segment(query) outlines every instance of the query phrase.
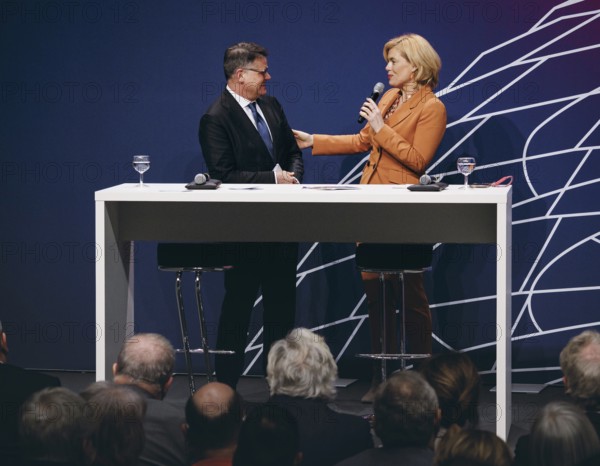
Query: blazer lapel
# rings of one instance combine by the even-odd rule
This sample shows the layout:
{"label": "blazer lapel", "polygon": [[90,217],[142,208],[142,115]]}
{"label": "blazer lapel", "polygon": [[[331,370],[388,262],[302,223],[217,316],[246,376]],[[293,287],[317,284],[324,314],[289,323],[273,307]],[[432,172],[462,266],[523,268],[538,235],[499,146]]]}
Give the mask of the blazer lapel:
{"label": "blazer lapel", "polygon": [[398,124],[408,117],[412,113],[413,109],[420,105],[424,101],[425,95],[430,89],[424,86],[397,110],[391,115],[387,121],[387,124],[392,127]]}
{"label": "blazer lapel", "polygon": [[[228,108],[235,117],[236,120],[244,133],[244,137],[251,138],[257,148],[263,148],[263,155],[268,158],[268,160],[273,161],[273,159],[265,145],[265,144],[253,123],[249,118],[245,111],[241,106],[226,89],[224,92],[225,97],[223,102],[224,106]],[[273,127],[265,110],[265,106],[261,105],[260,101],[257,101],[266,117],[272,134],[273,132]],[[276,152],[275,139],[273,142],[274,148],[274,152]]]}
{"label": "blazer lapel", "polygon": [[398,91],[394,93],[389,96],[388,100],[384,103],[382,99],[382,108],[381,112],[383,116],[385,116],[397,98],[400,93],[399,89]]}
{"label": "blazer lapel", "polygon": [[255,132],[259,139],[261,138],[253,124],[248,117],[245,111],[241,106],[229,92],[230,91],[225,90],[223,96],[223,106],[226,110],[236,121],[243,129],[243,130],[250,138]]}

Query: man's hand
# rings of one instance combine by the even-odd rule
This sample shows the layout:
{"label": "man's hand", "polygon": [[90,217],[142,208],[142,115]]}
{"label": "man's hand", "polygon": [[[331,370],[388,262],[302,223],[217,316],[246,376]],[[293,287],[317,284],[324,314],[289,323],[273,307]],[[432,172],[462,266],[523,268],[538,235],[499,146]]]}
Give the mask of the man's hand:
{"label": "man's hand", "polygon": [[276,178],[277,184],[298,184],[299,182],[294,176],[294,172],[282,171],[277,171],[276,174]]}

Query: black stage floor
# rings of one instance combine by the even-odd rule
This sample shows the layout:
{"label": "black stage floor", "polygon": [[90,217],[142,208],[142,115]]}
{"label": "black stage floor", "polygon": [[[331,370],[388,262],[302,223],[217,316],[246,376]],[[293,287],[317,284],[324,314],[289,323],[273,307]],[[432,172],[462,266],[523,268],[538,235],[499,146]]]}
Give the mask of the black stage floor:
{"label": "black stage floor", "polygon": [[[538,394],[512,393],[512,423],[508,441],[509,445],[514,448],[517,439],[528,431],[541,407],[551,401],[567,399],[562,385],[547,386]],[[338,388],[337,398],[332,407],[339,411],[364,416],[372,413],[372,405],[360,403],[360,398],[368,390],[368,381],[357,380],[347,386]],[[268,387],[264,378],[258,377],[242,377],[238,385],[238,390],[246,402],[259,403],[266,401],[268,397]],[[496,415],[495,393],[490,391],[493,387],[489,385],[483,385],[480,397],[480,428],[494,431]],[[86,372],[55,371],[47,372],[60,378],[63,386],[73,390],[79,392],[95,381],[95,372]],[[187,376],[183,375],[176,375],[171,389],[167,395],[167,400],[184,403],[189,395],[189,386]],[[205,383],[207,378],[199,374],[195,379],[197,388]]]}

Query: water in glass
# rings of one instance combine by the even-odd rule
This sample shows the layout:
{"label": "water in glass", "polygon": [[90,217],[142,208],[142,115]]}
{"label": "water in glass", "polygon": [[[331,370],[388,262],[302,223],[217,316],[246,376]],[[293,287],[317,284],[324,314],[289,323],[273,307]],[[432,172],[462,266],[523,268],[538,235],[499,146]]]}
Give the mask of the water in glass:
{"label": "water in glass", "polygon": [[457,161],[457,167],[459,172],[464,175],[464,188],[468,187],[468,176],[474,171],[476,164],[475,158],[471,157],[460,157]]}
{"label": "water in glass", "polygon": [[139,186],[142,187],[143,185],[143,173],[150,169],[150,157],[146,155],[134,155],[133,158],[133,167],[140,175],[140,179]]}

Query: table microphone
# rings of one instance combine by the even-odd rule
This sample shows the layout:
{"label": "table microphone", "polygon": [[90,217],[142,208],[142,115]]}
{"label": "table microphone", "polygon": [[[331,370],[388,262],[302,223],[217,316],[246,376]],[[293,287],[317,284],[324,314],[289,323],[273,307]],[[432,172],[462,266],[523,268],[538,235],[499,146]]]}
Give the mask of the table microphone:
{"label": "table microphone", "polygon": [[195,175],[193,181],[185,185],[186,189],[195,190],[206,190],[217,189],[221,185],[221,181],[216,179],[211,178],[208,173],[200,173]]}
{"label": "table microphone", "polygon": [[419,183],[420,185],[424,185],[435,184],[440,183],[444,176],[443,174],[432,175],[424,174],[419,178]]}
{"label": "table microphone", "polygon": [[432,179],[428,174],[424,174],[420,177],[419,182],[419,184],[423,185],[427,185],[432,183]]}
{"label": "table microphone", "polygon": [[198,173],[200,174],[196,174],[194,178],[194,184],[199,185],[205,184],[210,178],[209,174],[207,173]]}

